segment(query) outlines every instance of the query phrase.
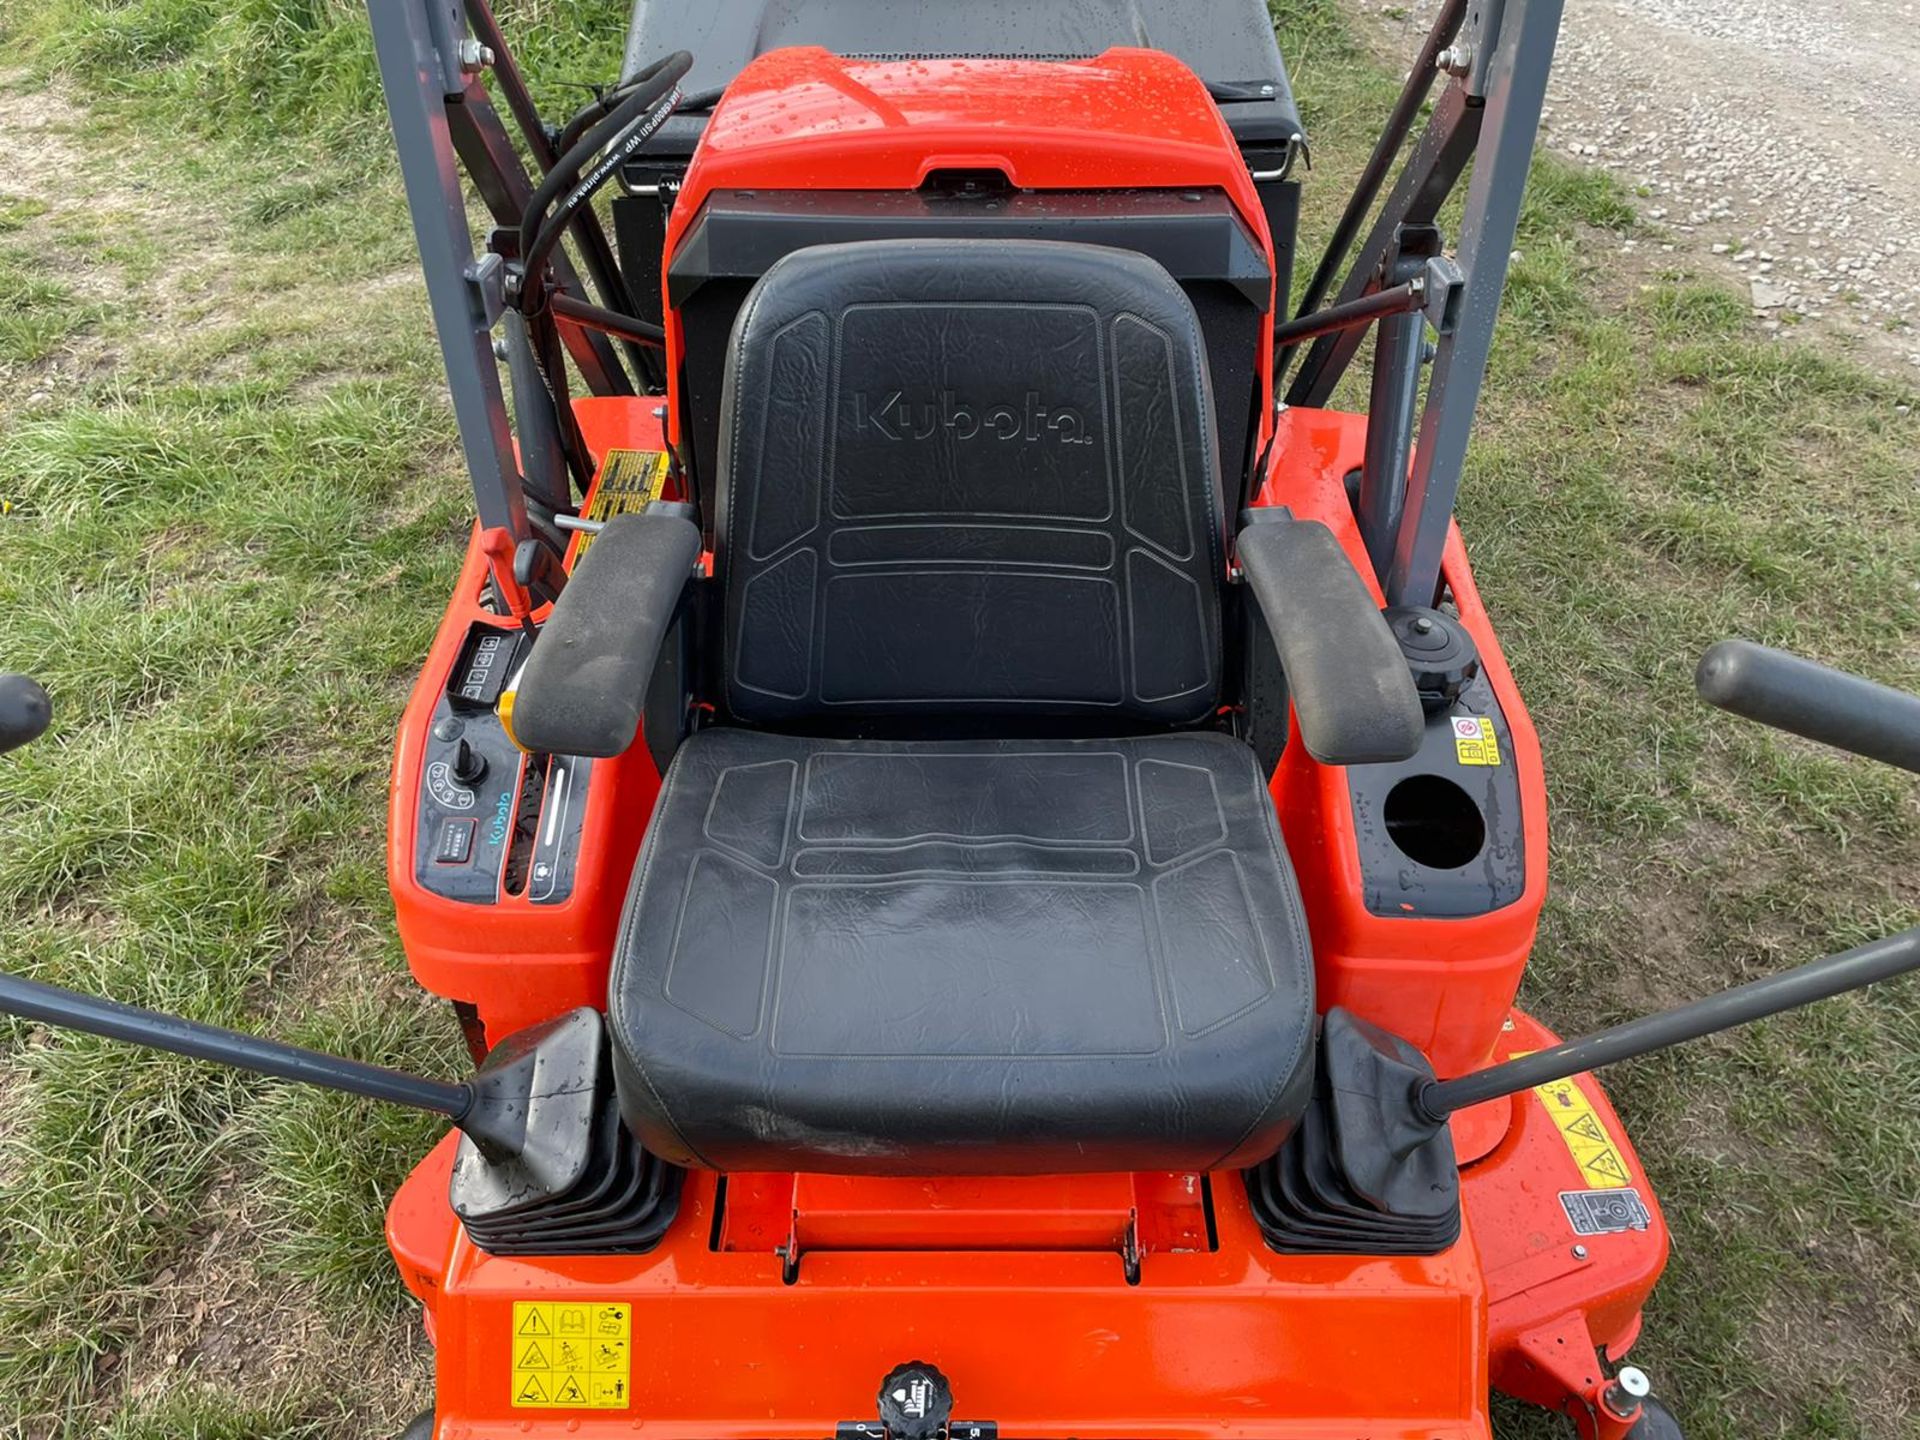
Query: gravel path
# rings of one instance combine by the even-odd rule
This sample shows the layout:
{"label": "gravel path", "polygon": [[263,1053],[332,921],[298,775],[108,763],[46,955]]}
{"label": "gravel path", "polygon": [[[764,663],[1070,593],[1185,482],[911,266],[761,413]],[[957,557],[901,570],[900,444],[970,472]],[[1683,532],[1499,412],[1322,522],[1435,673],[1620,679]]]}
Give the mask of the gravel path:
{"label": "gravel path", "polygon": [[[1920,367],[1920,51],[1920,0],[1568,0],[1543,133],[1553,148],[1614,170],[1639,190],[1641,217],[1668,232],[1661,238],[1626,242],[1628,249],[1716,257],[1747,286],[1756,310],[1771,328],[1804,322],[1842,338],[1869,362]],[[1410,58],[1436,6],[1432,1],[1354,0],[1401,59]]]}

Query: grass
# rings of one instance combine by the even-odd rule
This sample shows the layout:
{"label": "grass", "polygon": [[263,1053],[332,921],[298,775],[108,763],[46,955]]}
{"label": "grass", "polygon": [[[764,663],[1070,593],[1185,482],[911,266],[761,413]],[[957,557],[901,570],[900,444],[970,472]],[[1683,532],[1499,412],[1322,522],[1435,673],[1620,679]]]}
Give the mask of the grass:
{"label": "grass", "polygon": [[[0,131],[42,122],[0,181],[0,664],[41,674],[60,700],[54,733],[0,765],[0,953],[11,970],[394,1063],[455,1066],[454,1027],[405,977],[380,871],[390,729],[449,586],[467,511],[397,184],[386,159],[359,6],[335,0],[0,0],[0,46],[27,69],[0,83]],[[1599,174],[1538,163],[1461,511],[1481,582],[1544,737],[1553,796],[1555,885],[1525,1002],[1564,1030],[1586,1028],[1912,922],[1920,892],[1920,820],[1909,783],[1708,712],[1690,697],[1691,663],[1719,635],[1741,632],[1920,689],[1920,438],[1900,387],[1759,332],[1735,295],[1621,251],[1636,226],[1628,196]],[[12,1024],[0,1036],[0,1434],[256,1440],[391,1434],[426,1398],[427,1353],[383,1255],[381,1209],[434,1128],[379,1110]],[[1910,984],[1846,1000],[1614,1073],[1609,1080],[1669,1209],[1677,1255],[1648,1316],[1643,1360],[1696,1437],[1910,1436],[1920,1432],[1920,996]],[[1304,250],[1325,230],[1393,89],[1330,0],[1285,0],[1279,23],[1315,146]],[[612,66],[620,37],[605,5],[526,0],[502,14],[553,109]],[[1502,1408],[1503,1436],[1558,1434],[1555,1424]]]}
{"label": "grass", "polygon": [[[1460,511],[1479,580],[1543,739],[1553,805],[1553,891],[1522,1001],[1565,1032],[1589,1029],[1913,923],[1920,900],[1920,816],[1911,779],[1764,732],[1708,710],[1691,695],[1692,664],[1713,639],[1739,633],[1920,690],[1920,428],[1897,412],[1912,390],[1760,332],[1738,296],[1681,268],[1647,268],[1620,245],[1636,222],[1620,186],[1543,156],[1536,163]],[[1676,1250],[1637,1353],[1694,1438],[1920,1435],[1920,1203],[1920,990],[1908,981],[1612,1071],[1607,1080],[1668,1210]],[[1393,87],[1323,4],[1281,7],[1305,43],[1291,51],[1320,170],[1350,174],[1364,152],[1352,116],[1381,113]],[[1503,1435],[1562,1434],[1560,1425],[1503,1406]]]}

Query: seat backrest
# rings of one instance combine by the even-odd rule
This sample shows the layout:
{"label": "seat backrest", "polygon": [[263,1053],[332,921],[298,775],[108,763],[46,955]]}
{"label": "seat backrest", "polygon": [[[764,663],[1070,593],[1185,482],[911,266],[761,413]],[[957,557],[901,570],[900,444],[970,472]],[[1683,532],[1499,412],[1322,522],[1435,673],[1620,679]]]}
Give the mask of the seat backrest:
{"label": "seat backrest", "polygon": [[743,722],[832,728],[872,717],[1004,716],[1114,727],[1197,723],[1217,708],[1221,682],[1222,533],[1211,399],[1198,325],[1189,301],[1159,263],[1129,251],[1048,241],[888,240],[813,247],[784,257],[755,285],[733,329],[723,401],[716,563],[724,591],[723,658],[727,706]]}

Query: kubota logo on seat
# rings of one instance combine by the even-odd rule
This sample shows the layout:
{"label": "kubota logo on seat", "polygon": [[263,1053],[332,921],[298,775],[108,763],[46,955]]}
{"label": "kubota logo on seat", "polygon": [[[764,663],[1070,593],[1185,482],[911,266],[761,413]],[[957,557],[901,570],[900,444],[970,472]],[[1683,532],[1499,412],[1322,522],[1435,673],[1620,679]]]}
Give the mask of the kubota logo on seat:
{"label": "kubota logo on seat", "polygon": [[952,390],[942,390],[937,400],[910,400],[898,389],[876,399],[866,391],[854,392],[856,431],[870,430],[889,441],[921,441],[944,432],[959,441],[982,439],[1035,442],[1050,438],[1064,444],[1083,445],[1095,442],[1080,411],[1073,406],[1043,406],[1038,391],[1027,390],[1021,407],[1005,401],[982,407],[956,396]]}

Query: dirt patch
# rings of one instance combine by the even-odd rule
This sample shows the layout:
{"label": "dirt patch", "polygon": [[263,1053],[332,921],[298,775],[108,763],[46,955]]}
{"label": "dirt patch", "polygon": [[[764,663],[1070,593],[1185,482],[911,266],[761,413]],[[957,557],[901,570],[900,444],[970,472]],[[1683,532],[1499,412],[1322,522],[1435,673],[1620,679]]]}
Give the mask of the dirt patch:
{"label": "dirt patch", "polygon": [[[84,126],[84,117],[74,105],[56,90],[30,90],[22,72],[0,70],[0,154],[5,160],[0,172],[0,201],[35,201],[48,207],[36,220],[44,223],[49,215],[74,202],[76,179],[89,168],[75,136]],[[91,265],[79,264],[68,267],[67,280],[82,293],[103,293],[108,287]],[[8,243],[28,249],[29,240]],[[25,233],[32,239],[34,228],[31,223]]]}
{"label": "dirt patch", "polygon": [[[1684,255],[1716,269],[1745,294],[1769,329],[1822,336],[1888,373],[1911,379],[1920,365],[1920,272],[1910,263],[1912,223],[1920,213],[1920,134],[1911,121],[1920,101],[1920,0],[1615,0],[1609,5],[1568,4],[1543,124],[1543,140],[1558,153],[1606,167],[1634,186],[1654,237],[1613,243],[1625,249]],[[1437,10],[1437,0],[1349,0],[1381,55],[1404,67]]]}
{"label": "dirt patch", "polygon": [[[23,72],[0,70],[0,205],[24,201],[38,210],[0,243],[36,259],[82,303],[100,307],[108,320],[69,338],[35,366],[27,403],[40,404],[74,384],[114,372],[134,343],[161,343],[196,326],[212,304],[229,291],[234,258],[223,217],[189,195],[157,197],[137,177],[152,165],[131,140],[105,132],[58,87],[34,88]],[[142,241],[138,270],[108,252],[132,237]]]}
{"label": "dirt patch", "polygon": [[333,1374],[388,1378],[381,1387],[393,1408],[391,1415],[369,1417],[374,1427],[413,1414],[430,1403],[431,1350],[419,1325],[345,1324],[340,1306],[321,1303],[310,1287],[298,1281],[272,1277],[256,1238],[266,1220],[248,1205],[246,1178],[230,1171],[215,1182],[213,1212],[202,1226],[195,1245],[157,1274],[143,1296],[139,1339],[102,1367],[102,1389],[149,1402],[186,1381],[219,1384],[258,1403],[312,1383],[317,1356]]}

